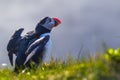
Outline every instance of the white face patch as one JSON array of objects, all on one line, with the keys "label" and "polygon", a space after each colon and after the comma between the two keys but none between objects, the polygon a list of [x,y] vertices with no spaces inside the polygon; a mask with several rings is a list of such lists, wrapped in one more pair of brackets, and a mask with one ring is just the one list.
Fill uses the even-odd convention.
[{"label": "white face patch", "polygon": [[45,23],[43,25],[44,27],[50,30],[52,29],[55,24],[55,22],[51,17],[51,21],[47,19]]}]

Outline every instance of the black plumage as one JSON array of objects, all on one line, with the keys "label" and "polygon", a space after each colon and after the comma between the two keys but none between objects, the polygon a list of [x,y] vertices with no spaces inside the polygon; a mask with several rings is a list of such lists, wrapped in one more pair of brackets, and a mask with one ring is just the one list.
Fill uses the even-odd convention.
[{"label": "black plumage", "polygon": [[12,36],[8,43],[7,48],[9,59],[12,66],[13,64],[13,54],[17,54],[18,48],[19,42],[20,44],[21,37],[21,33],[22,33],[24,29],[23,28],[19,28],[21,29],[16,30],[14,34]]}]

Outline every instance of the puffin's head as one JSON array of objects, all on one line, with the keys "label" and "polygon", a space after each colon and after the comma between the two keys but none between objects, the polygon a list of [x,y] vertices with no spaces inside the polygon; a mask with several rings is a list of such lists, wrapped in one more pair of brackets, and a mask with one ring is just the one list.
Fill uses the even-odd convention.
[{"label": "puffin's head", "polygon": [[44,29],[46,30],[44,31],[50,32],[53,28],[58,26],[60,23],[61,25],[61,23],[60,19],[53,17],[55,18],[46,17],[42,19],[37,25],[35,29],[36,34],[37,33],[40,33],[42,30],[44,32],[43,28]]}]

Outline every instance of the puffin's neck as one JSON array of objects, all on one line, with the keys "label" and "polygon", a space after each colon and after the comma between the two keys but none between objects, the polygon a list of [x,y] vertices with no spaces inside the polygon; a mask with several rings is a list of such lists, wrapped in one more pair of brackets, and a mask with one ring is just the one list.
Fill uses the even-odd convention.
[{"label": "puffin's neck", "polygon": [[50,37],[50,33],[43,33],[45,34],[41,34],[40,37],[45,37],[43,36],[49,35]]}]

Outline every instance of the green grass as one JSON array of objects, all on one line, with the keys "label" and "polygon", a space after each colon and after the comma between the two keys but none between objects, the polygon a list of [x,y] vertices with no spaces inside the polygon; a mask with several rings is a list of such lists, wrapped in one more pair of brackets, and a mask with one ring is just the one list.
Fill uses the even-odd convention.
[{"label": "green grass", "polygon": [[9,69],[0,69],[0,80],[120,80],[120,76],[119,78],[120,72],[120,50],[119,48],[115,50],[111,48],[107,50],[106,50],[105,54],[96,53],[96,55],[92,56],[94,55],[89,56],[87,59],[85,58],[73,60],[73,58],[72,57],[68,57],[68,58],[65,62],[63,61],[51,59],[52,60],[48,63],[40,64],[40,66],[36,69],[27,70],[22,71],[18,74],[14,73],[13,70]]}]

